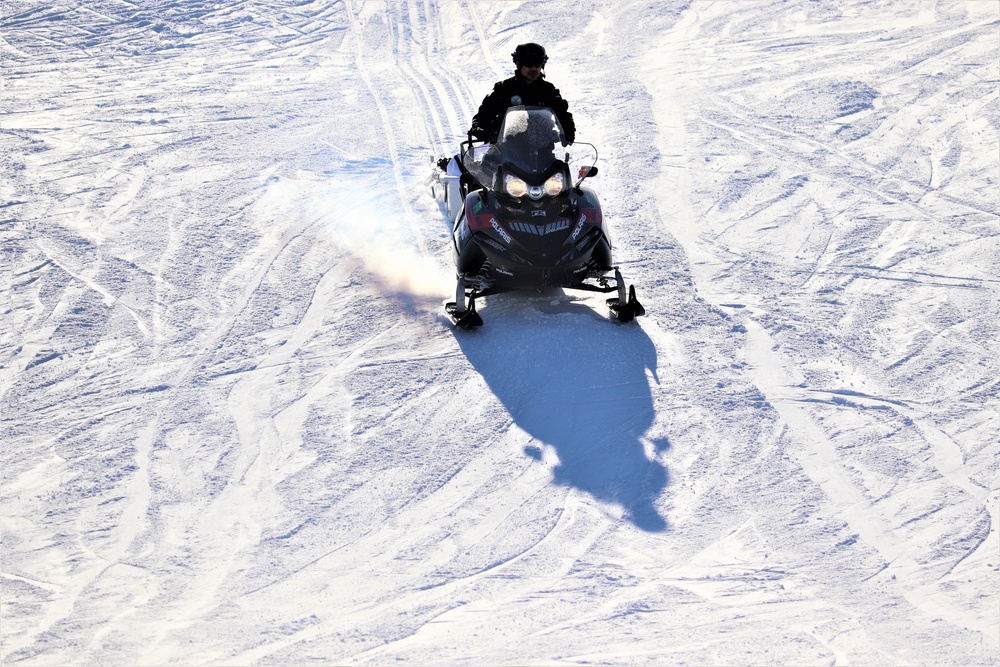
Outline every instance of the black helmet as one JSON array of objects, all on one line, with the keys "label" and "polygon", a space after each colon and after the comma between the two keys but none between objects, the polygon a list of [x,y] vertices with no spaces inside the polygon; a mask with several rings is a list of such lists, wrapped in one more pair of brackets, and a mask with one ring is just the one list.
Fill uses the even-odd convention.
[{"label": "black helmet", "polygon": [[544,67],[548,59],[544,47],[535,43],[519,44],[511,55],[516,66],[521,67],[522,65],[531,66],[539,65]]}]

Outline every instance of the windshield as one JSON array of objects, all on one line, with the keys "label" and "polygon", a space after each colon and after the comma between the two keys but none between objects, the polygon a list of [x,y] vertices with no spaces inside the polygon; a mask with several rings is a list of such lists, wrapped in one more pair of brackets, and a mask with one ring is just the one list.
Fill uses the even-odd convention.
[{"label": "windshield", "polygon": [[[493,145],[483,145],[470,148],[463,156],[463,165],[484,187],[493,188],[493,181],[497,168],[502,165],[510,166],[526,178],[536,180],[546,176],[556,162],[562,160],[568,163],[577,161],[570,157],[568,144],[562,127],[556,115],[551,109],[544,107],[515,106],[508,109],[499,133],[497,143]],[[596,155],[591,146],[588,152],[589,163],[593,165]]]},{"label": "windshield", "polygon": [[550,109],[533,107],[514,107],[508,110],[499,133],[498,146],[504,161],[512,164],[529,176],[542,176],[557,158],[557,153],[564,153],[567,146],[564,132],[558,119]]}]

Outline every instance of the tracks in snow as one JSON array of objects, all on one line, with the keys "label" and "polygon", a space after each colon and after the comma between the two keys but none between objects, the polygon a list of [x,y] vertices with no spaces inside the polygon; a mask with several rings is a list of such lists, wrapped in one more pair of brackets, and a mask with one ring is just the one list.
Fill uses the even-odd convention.
[{"label": "tracks in snow", "polygon": [[[819,138],[777,125],[796,118],[746,92],[744,79],[719,68],[708,91],[689,90],[657,99],[661,152],[675,156],[681,171],[664,170],[661,191],[732,194],[702,205],[666,202],[662,209],[692,262],[699,294],[730,313],[734,332],[745,336],[745,353],[754,383],[788,429],[789,453],[862,543],[876,550],[887,565],[876,577],[890,577],[910,605],[988,637],[995,636],[995,620],[969,587],[961,587],[961,572],[979,571],[996,552],[987,537],[996,533],[998,489],[982,481],[983,456],[972,466],[968,459],[980,451],[975,440],[956,441],[933,398],[898,380],[905,370],[895,363],[880,363],[880,355],[895,354],[915,320],[934,333],[933,342],[911,350],[902,366],[913,370],[933,363],[935,347],[944,346],[971,360],[986,349],[962,327],[957,333],[949,322],[968,324],[970,320],[946,316],[952,303],[983,312],[996,289],[982,263],[968,268],[969,280],[926,280],[919,261],[922,246],[939,235],[952,236],[956,255],[989,244],[982,235],[996,226],[998,211],[985,202],[974,202],[938,171],[924,179],[922,163],[911,167],[883,156],[873,163],[874,142]],[[679,80],[696,65],[732,57],[719,49],[740,18],[706,8],[693,11],[649,65],[651,73]],[[873,122],[868,132],[902,151],[918,138],[942,145],[940,137],[961,137],[947,122],[923,130],[908,108],[875,107],[858,116],[831,118],[843,125],[890,116],[881,126]],[[972,39],[959,43],[933,41],[938,67],[981,61],[985,42]],[[825,73],[814,62],[781,56],[782,66],[792,71],[782,85],[804,73],[821,82]],[[974,78],[963,78],[965,89],[949,98],[967,109],[982,108]],[[919,500],[903,500],[885,489],[916,482],[913,469],[925,470]],[[980,164],[974,157],[949,169],[976,174]],[[965,387],[948,382],[940,391],[953,398]],[[927,516],[946,511],[953,521],[933,524]],[[869,279],[881,276],[902,281],[892,295],[886,282]],[[978,370],[959,381],[981,386]],[[843,57],[840,44],[832,43],[831,58]],[[687,109],[680,100],[703,100]],[[968,34],[979,35],[987,28],[979,25]],[[949,329],[962,342],[948,342]]]}]

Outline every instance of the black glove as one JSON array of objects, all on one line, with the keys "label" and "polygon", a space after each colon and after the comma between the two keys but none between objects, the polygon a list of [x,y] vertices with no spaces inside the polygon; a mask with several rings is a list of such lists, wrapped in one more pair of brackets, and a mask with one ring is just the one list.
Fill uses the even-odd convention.
[{"label": "black glove", "polygon": [[575,139],[575,131],[573,130],[569,130],[571,131],[566,132],[566,138],[567,144],[573,144]]},{"label": "black glove", "polygon": [[470,134],[480,141],[484,141],[488,139],[488,133],[483,129],[474,123],[469,131],[469,135]]}]

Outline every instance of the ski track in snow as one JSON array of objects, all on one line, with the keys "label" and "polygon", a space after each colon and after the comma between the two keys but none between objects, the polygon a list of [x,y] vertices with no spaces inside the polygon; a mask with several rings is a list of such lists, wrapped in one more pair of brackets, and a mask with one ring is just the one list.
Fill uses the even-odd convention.
[{"label": "ski track in snow", "polygon": [[[992,2],[580,3],[395,1],[143,2],[6,0],[0,7],[0,221],[3,324],[0,328],[0,659],[6,664],[363,664],[736,663],[995,664],[1000,658],[1000,279],[994,270],[1000,257],[1000,6]],[[452,288],[449,225],[423,185],[433,158],[452,154],[493,81],[509,74],[509,52],[524,41],[539,41],[551,52],[547,74],[570,102],[581,138],[601,150],[596,184],[622,267],[649,313],[632,327],[608,322],[600,298],[561,293],[487,297],[481,331],[454,332],[441,308]]]}]

